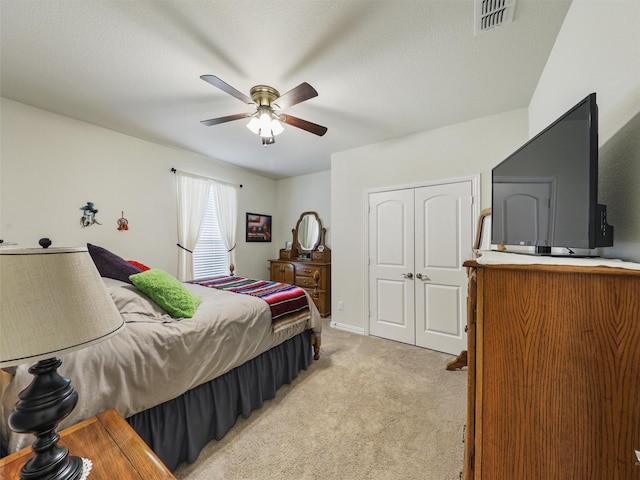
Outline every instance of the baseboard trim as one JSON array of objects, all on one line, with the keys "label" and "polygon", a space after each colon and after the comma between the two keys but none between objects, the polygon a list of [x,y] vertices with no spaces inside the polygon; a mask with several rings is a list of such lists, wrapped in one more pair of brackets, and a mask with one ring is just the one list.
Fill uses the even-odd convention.
[{"label": "baseboard trim", "polygon": [[362,335],[364,335],[364,329],[360,327],[356,327],[351,325],[339,323],[334,321],[330,321],[330,327],[331,327],[342,330],[348,331]]}]

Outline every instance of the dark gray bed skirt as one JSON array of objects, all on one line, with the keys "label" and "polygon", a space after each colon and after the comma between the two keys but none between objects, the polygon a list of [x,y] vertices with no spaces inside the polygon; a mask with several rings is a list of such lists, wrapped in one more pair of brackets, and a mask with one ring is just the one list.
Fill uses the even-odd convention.
[{"label": "dark gray bed skirt", "polygon": [[127,418],[128,422],[170,470],[174,471],[181,462],[193,463],[204,446],[212,439],[220,440],[235,423],[240,414],[246,419],[253,409],[260,408],[266,400],[273,399],[279,387],[294,380],[302,369],[306,370],[312,361],[311,331],[307,330],[223,375],[209,382],[199,386],[172,400]]}]

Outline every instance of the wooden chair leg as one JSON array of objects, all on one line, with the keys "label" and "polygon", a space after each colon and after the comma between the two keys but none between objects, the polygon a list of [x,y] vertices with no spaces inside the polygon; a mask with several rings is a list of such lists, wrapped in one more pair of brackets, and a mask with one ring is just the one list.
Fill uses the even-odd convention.
[{"label": "wooden chair leg", "polygon": [[455,370],[460,369],[468,365],[467,351],[463,350],[458,356],[458,357],[447,364],[446,369],[451,371]]}]

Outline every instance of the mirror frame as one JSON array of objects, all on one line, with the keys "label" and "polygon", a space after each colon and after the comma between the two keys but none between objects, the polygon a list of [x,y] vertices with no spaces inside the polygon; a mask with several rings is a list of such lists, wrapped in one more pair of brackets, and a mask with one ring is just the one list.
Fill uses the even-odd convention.
[{"label": "mirror frame", "polygon": [[[324,244],[324,240],[326,229],[323,225],[322,221],[316,211],[306,211],[301,214],[297,222],[295,227],[292,231],[293,235],[293,247],[298,251],[302,253],[310,253],[318,250],[322,246],[323,251],[326,247]],[[301,224],[306,215],[314,216],[318,224],[318,236],[311,249],[303,249],[298,239],[298,232]]]}]

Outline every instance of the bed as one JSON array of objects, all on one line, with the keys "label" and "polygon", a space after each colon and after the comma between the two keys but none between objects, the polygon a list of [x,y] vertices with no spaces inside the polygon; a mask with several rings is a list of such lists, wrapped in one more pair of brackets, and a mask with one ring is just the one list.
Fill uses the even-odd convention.
[{"label": "bed", "polygon": [[[102,278],[126,323],[125,330],[100,344],[59,357],[64,361],[58,372],[70,379],[79,394],[79,401],[75,409],[57,428],[62,429],[110,408],[115,408],[130,424],[172,471],[182,462],[192,462],[210,439],[220,439],[232,427],[239,415],[246,417],[266,400],[274,398],[277,388],[291,381],[317,357],[322,325],[317,308],[306,293],[309,308],[296,316],[295,320],[275,330],[268,304],[260,298],[193,284],[183,284],[202,301],[192,318],[175,319],[131,284],[110,278]],[[31,436],[12,433],[7,426],[7,419],[19,394],[32,380],[26,363],[10,373],[0,371],[2,452],[9,453],[28,445],[34,440]]]}]

